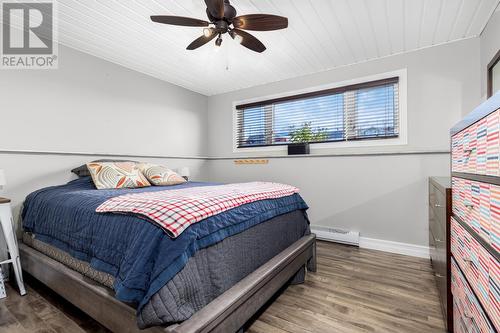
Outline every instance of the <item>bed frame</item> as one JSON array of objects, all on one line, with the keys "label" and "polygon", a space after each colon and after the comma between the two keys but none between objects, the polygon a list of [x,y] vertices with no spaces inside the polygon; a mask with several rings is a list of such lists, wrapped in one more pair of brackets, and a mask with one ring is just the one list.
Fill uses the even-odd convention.
[{"label": "bed frame", "polygon": [[316,236],[312,234],[303,237],[260,267],[185,321],[179,324],[163,327],[155,327],[144,330],[139,330],[136,323],[136,310],[128,305],[115,299],[113,291],[101,285],[34,249],[24,244],[19,244],[21,259],[23,270],[30,274],[86,313],[104,326],[116,333],[157,333],[238,332],[248,320],[282,287],[306,264],[308,271],[316,272]]}]

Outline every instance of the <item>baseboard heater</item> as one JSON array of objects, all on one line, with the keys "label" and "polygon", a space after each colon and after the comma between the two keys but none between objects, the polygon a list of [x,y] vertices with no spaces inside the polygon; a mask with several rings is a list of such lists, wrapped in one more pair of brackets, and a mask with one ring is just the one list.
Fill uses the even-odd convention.
[{"label": "baseboard heater", "polygon": [[311,226],[311,231],[316,234],[318,239],[323,240],[340,243],[351,245],[359,246],[359,232],[338,228],[327,227],[321,226]]}]

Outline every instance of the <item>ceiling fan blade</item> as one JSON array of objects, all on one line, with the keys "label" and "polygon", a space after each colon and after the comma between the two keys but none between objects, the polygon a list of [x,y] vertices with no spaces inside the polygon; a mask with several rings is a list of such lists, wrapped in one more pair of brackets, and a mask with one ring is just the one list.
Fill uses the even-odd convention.
[{"label": "ceiling fan blade", "polygon": [[234,27],[241,29],[259,31],[268,31],[284,29],[288,27],[288,19],[285,17],[275,15],[261,14],[251,14],[249,15],[245,15],[239,16],[234,18],[233,23]]},{"label": "ceiling fan blade", "polygon": [[151,16],[151,20],[154,22],[166,24],[182,26],[199,27],[205,27],[209,25],[209,22],[197,19],[185,17],[177,16],[166,16],[160,15],[162,16]]},{"label": "ceiling fan blade", "polygon": [[217,36],[217,32],[216,34],[215,31],[212,31],[212,34],[208,36],[203,35],[195,40],[189,45],[187,46],[187,50],[193,50],[198,48],[204,45],[209,42]]},{"label": "ceiling fan blade", "polygon": [[240,44],[253,51],[260,53],[264,52],[266,49],[265,45],[252,35],[244,31],[237,29],[232,29],[229,33],[234,40],[239,39]]},{"label": "ceiling fan blade", "polygon": [[215,18],[220,19],[224,17],[224,0],[205,0],[206,5],[211,15]]}]

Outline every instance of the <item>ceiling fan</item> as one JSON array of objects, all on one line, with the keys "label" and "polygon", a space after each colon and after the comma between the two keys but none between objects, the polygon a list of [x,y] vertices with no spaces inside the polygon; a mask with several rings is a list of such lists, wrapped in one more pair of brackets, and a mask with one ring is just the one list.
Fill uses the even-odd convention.
[{"label": "ceiling fan", "polygon": [[288,28],[288,19],[277,15],[259,14],[254,14],[238,16],[235,8],[229,2],[229,0],[205,0],[207,17],[209,21],[192,18],[177,16],[151,16],[152,21],[159,23],[182,26],[199,27],[206,27],[203,31],[203,35],[192,42],[186,49],[193,50],[198,48],[212,40],[216,37],[215,45],[219,47],[222,43],[222,35],[227,33],[235,40],[249,49],[260,53],[266,50],[265,45],[255,37],[244,30],[262,31],[270,31]]}]

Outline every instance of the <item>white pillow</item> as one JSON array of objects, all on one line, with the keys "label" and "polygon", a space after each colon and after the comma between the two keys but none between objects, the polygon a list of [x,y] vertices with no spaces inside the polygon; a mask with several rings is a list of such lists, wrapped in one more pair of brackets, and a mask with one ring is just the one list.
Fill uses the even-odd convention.
[{"label": "white pillow", "polygon": [[142,173],[148,180],[151,184],[159,186],[165,186],[176,185],[181,184],[186,182],[186,180],[178,174],[172,170],[166,167],[161,165],[157,165],[149,163],[142,163],[138,165],[138,167]]}]

